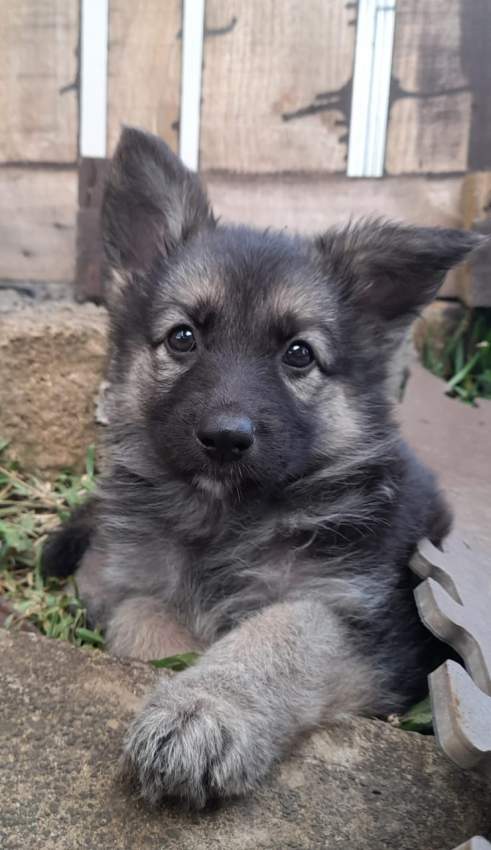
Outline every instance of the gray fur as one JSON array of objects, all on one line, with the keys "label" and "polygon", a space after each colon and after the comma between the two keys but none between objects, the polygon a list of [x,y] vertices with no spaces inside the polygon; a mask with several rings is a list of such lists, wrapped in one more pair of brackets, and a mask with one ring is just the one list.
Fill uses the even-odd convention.
[{"label": "gray fur", "polygon": [[300,733],[352,712],[369,711],[377,706],[376,691],[384,682],[384,676],[353,657],[342,624],[319,603],[310,600],[272,605],[251,617],[212,646],[199,664],[172,680],[163,680],[131,728],[125,746],[125,765],[131,776],[135,773],[144,797],[154,804],[166,796],[180,796],[194,806],[202,807],[208,799],[240,795],[252,790]]},{"label": "gray fur", "polygon": [[[120,142],[104,205],[105,243],[113,284],[109,299],[111,315],[111,388],[106,467],[94,502],[47,546],[45,568],[58,573],[69,546],[73,565],[84,555],[77,577],[93,621],[105,628],[114,653],[144,657],[196,647],[206,650],[195,668],[163,681],[132,726],[125,743],[125,766],[146,799],[154,803],[170,794],[202,807],[210,798],[233,796],[252,789],[302,732],[351,712],[380,714],[399,709],[424,693],[426,677],[442,650],[418,621],[407,562],[418,540],[425,535],[438,542],[449,529],[449,515],[431,473],[419,464],[401,439],[393,419],[387,383],[392,361],[416,311],[433,297],[447,269],[462,259],[477,243],[472,234],[371,221],[326,233],[317,240],[216,225],[199,183],[156,138],[128,129]],[[201,420],[218,412],[248,417],[254,426],[254,444],[241,460],[219,465],[196,438]],[[309,343],[316,357],[304,372],[285,364],[284,353],[293,338]],[[192,354],[176,354],[169,346],[169,332],[178,325],[191,325],[197,342]]]}]

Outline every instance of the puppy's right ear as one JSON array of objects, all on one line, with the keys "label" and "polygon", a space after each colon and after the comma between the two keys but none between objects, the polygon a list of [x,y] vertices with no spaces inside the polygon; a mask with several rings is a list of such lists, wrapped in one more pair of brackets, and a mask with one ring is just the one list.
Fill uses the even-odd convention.
[{"label": "puppy's right ear", "polygon": [[167,256],[182,242],[202,228],[214,226],[215,222],[205,193],[196,174],[190,172],[160,138],[135,128],[124,128],[114,156],[104,196],[102,211],[102,233],[106,258],[117,280],[126,279],[134,272],[144,273],[149,271],[158,256]]}]

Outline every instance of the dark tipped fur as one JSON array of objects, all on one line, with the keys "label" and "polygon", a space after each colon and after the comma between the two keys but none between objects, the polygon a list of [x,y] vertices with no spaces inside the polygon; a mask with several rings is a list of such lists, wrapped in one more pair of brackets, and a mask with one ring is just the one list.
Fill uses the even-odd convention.
[{"label": "dark tipped fur", "polygon": [[55,532],[49,535],[43,547],[41,568],[45,577],[67,578],[75,572],[91,542],[94,526],[96,522],[96,501],[91,499],[73,511],[68,522]]},{"label": "dark tipped fur", "polygon": [[[349,711],[384,713],[420,696],[440,648],[420,624],[414,604],[408,561],[419,538],[443,539],[451,520],[431,473],[421,465],[400,438],[387,389],[391,360],[413,316],[435,294],[447,270],[465,257],[478,241],[472,234],[454,230],[410,227],[375,220],[329,231],[316,240],[216,224],[199,182],[157,138],[126,129],[118,148],[104,203],[104,237],[110,273],[111,388],[106,471],[100,482],[88,548],[77,578],[93,618],[101,621],[114,651],[149,657],[174,649],[173,640],[207,649],[200,664],[170,685],[164,683],[132,728],[125,756],[147,800],[177,793],[199,806],[210,796],[228,796],[252,788],[300,731]],[[199,438],[204,419],[252,423],[253,443],[239,460],[221,464]],[[89,538],[85,517],[78,517],[49,546],[44,559],[47,572],[73,566]],[[296,339],[310,346],[316,357],[301,370],[285,362],[285,353]],[[175,353],[169,340],[173,327],[191,326],[196,346],[188,353]]]}]

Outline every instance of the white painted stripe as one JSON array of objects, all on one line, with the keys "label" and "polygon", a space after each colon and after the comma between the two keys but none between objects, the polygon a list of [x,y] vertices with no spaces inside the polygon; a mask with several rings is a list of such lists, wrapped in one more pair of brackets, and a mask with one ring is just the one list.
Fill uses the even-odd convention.
[{"label": "white painted stripe", "polygon": [[198,170],[199,159],[200,120],[202,67],[204,26],[205,0],[183,0],[182,56],[181,99],[179,134],[179,151],[181,159],[192,170]]},{"label": "white painted stripe", "polygon": [[82,0],[81,10],[80,107],[80,129],[79,133],[80,155],[84,157],[106,157],[107,91],[108,22],[108,0]]},{"label": "white painted stripe", "polygon": [[383,177],[393,47],[396,0],[359,0],[350,128],[347,173],[349,177]]}]

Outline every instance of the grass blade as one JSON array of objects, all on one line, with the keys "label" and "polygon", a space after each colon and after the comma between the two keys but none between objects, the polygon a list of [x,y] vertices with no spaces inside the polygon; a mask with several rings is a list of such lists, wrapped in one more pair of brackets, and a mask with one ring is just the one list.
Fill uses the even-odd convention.
[{"label": "grass blade", "polygon": [[149,664],[158,669],[164,668],[178,672],[186,669],[196,663],[199,657],[199,653],[193,652],[187,652],[189,653],[178,654],[161,659],[151,660]]}]

